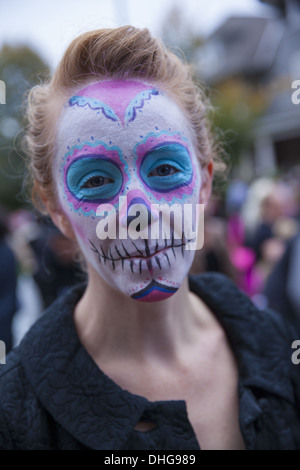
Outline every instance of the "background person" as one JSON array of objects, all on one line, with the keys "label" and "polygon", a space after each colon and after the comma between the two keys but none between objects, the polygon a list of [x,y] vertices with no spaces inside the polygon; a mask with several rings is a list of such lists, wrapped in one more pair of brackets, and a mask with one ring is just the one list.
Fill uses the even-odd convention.
[{"label": "background person", "polygon": [[13,340],[12,325],[14,316],[16,312],[18,303],[16,290],[17,282],[17,262],[14,253],[9,244],[8,239],[7,215],[2,208],[0,211],[0,340],[5,342],[6,348],[6,354],[10,351],[13,345]]}]

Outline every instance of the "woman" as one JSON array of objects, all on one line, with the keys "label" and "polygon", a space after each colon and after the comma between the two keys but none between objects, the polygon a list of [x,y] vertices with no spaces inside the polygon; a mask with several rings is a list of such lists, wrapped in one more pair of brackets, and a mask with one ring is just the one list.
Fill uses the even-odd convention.
[{"label": "woman", "polygon": [[209,130],[203,96],[193,82],[188,68],[146,30],[125,27],[86,33],[71,43],[50,82],[34,88],[29,96],[27,143],[35,201],[39,201],[63,234],[77,241],[86,264],[87,284],[75,287],[52,305],[26,336],[20,346],[9,356],[0,381],[0,447],[11,449],[190,449],[222,449],[295,448],[300,445],[296,397],[300,386],[293,383],[295,373],[291,361],[291,339],[288,326],[276,314],[258,311],[224,276],[211,274],[188,279],[187,275],[195,253],[191,228],[178,223],[178,211],[172,220],[168,210],[205,204],[210,195],[214,161],[218,164]]}]

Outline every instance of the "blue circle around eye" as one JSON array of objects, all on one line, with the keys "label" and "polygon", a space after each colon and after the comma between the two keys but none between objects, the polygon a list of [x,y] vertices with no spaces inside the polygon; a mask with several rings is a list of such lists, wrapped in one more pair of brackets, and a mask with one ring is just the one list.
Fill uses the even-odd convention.
[{"label": "blue circle around eye", "polygon": [[[113,199],[117,195],[121,188],[123,183],[123,179],[121,171],[117,165],[112,161],[98,155],[91,155],[88,157],[80,157],[71,164],[67,171],[67,177],[66,177],[68,189],[76,199],[99,203]],[[86,183],[91,179],[97,177],[103,177],[108,183],[93,187],[85,187]]]},{"label": "blue circle around eye", "polygon": [[[167,192],[172,191],[189,184],[192,180],[193,174],[192,162],[189,154],[187,150],[183,145],[175,143],[167,143],[167,142],[154,148],[145,155],[142,161],[140,169],[140,173],[144,183],[150,188],[162,192]],[[168,166],[173,167],[176,171],[171,174],[165,175],[150,175],[161,166]]]}]

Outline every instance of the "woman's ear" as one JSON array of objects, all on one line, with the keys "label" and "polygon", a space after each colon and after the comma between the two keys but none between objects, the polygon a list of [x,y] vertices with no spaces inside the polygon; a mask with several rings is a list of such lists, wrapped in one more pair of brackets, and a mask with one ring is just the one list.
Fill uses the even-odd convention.
[{"label": "woman's ear", "polygon": [[66,215],[60,207],[58,201],[55,205],[53,201],[50,202],[47,198],[45,194],[42,190],[39,190],[39,195],[47,212],[51,218],[56,227],[60,230],[62,234],[71,239],[76,239],[72,226],[69,220]]},{"label": "woman's ear", "polygon": [[202,180],[201,184],[199,200],[199,203],[202,204],[206,205],[211,195],[212,189],[213,174],[214,170],[214,165],[212,161],[211,160],[206,166],[201,169],[201,176]]},{"label": "woman's ear", "polygon": [[56,226],[62,233],[64,235],[68,238],[72,239],[76,239],[72,226],[69,220],[63,211],[55,209],[47,208],[47,210],[53,222]]}]

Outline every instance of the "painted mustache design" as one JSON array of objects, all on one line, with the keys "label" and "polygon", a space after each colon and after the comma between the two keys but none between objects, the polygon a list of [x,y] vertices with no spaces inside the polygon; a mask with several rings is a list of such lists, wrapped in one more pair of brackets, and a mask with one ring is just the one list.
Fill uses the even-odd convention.
[{"label": "painted mustache design", "polygon": [[106,254],[101,244],[98,249],[90,239],[91,250],[96,253],[100,262],[105,264],[111,261],[113,270],[115,270],[117,261],[121,261],[122,268],[124,271],[124,263],[126,260],[130,261],[130,268],[132,273],[134,273],[134,265],[138,262],[138,270],[141,275],[144,261],[149,271],[152,271],[154,262],[160,270],[162,269],[161,262],[161,256],[165,257],[168,263],[169,267],[171,267],[172,261],[167,251],[171,250],[173,255],[173,260],[177,260],[177,257],[175,249],[180,248],[182,258],[185,254],[184,246],[193,240],[189,240],[184,237],[176,243],[174,237],[173,233],[171,240],[164,239],[164,246],[160,246],[157,239],[155,247],[151,249],[147,239],[142,240],[144,243],[144,249],[139,248],[131,239],[132,251],[121,242],[121,246],[114,245],[115,252],[113,255],[111,248]]}]

